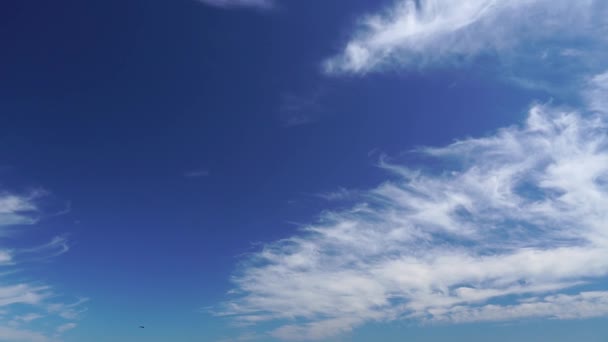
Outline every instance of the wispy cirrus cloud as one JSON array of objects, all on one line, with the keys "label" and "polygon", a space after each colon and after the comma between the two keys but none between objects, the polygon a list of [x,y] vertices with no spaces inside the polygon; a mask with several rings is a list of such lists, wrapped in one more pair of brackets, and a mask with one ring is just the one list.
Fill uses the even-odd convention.
[{"label": "wispy cirrus cloud", "polygon": [[66,332],[73,329],[77,327],[77,324],[72,322],[71,323],[67,323],[57,327],[57,332],[61,334],[62,333]]},{"label": "wispy cirrus cloud", "polygon": [[[53,238],[47,243],[28,248],[11,248],[9,243],[24,233],[23,227],[37,223],[42,214],[38,204],[46,192],[40,191],[24,194],[18,194],[5,191],[0,193],[0,259],[0,337],[0,341],[13,341],[36,342],[56,341],[63,329],[51,327],[49,331],[36,331],[29,326],[35,322],[48,320],[53,323],[58,319],[63,320],[62,326],[76,324],[72,321],[78,318],[76,313],[84,310],[81,305],[82,301],[71,304],[65,304],[58,301],[58,295],[51,286],[35,281],[23,281],[23,275],[29,263],[45,261],[65,253],[70,249],[66,236],[58,236]],[[52,324],[43,324],[48,327]],[[5,233],[10,230],[10,234]]]},{"label": "wispy cirrus cloud", "polygon": [[604,73],[594,76],[591,81],[588,87],[587,92],[586,99],[591,110],[601,113],[608,114],[608,96],[605,94],[608,94],[608,72],[604,72]]},{"label": "wispy cirrus cloud", "polygon": [[516,304],[500,306],[491,304],[475,307],[459,306],[455,306],[443,312],[437,312],[435,319],[442,321],[457,323],[513,320],[535,318],[572,319],[581,319],[608,316],[608,291],[589,291],[572,295],[564,294],[551,295],[540,298],[535,297],[523,300]]},{"label": "wispy cirrus cloud", "polygon": [[0,326],[0,341],[9,342],[48,342],[52,341],[50,338],[42,334],[30,331],[18,329],[17,328],[5,327]]},{"label": "wispy cirrus cloud", "polygon": [[217,7],[226,8],[242,8],[246,7],[250,8],[269,9],[274,6],[274,0],[197,0],[208,5]]},{"label": "wispy cirrus cloud", "polygon": [[309,94],[301,94],[287,93],[283,94],[279,110],[280,119],[284,127],[289,127],[300,126],[316,122],[325,114],[326,109],[322,103],[322,100],[328,91],[324,89],[319,89]]},{"label": "wispy cirrus cloud", "polygon": [[33,192],[25,195],[18,195],[5,192],[0,192],[0,235],[2,232],[3,228],[11,226],[32,224],[36,223],[38,219],[36,215],[38,209],[34,201],[42,194],[38,191]]},{"label": "wispy cirrus cloud", "polygon": [[[483,55],[509,56],[510,63],[533,56],[537,65],[555,63],[559,59],[585,58],[587,62],[604,59],[605,54],[597,45],[606,46],[606,34],[608,30],[604,20],[607,9],[604,1],[592,0],[571,1],[531,0],[499,1],[495,0],[469,0],[461,1],[439,0],[396,0],[395,4],[381,13],[367,16],[361,19],[357,29],[339,54],[325,61],[324,68],[328,73],[351,73],[362,74],[383,69],[400,67],[417,68],[439,64],[455,64]],[[596,54],[592,59],[588,55],[590,51]],[[580,68],[591,66],[579,63]]]},{"label": "wispy cirrus cloud", "polygon": [[231,317],[242,326],[270,322],[281,325],[268,333],[281,340],[326,339],[366,323],[400,320],[451,322],[503,321],[526,318],[572,319],[608,315],[608,293],[600,288],[608,275],[608,121],[602,88],[606,84],[604,74],[592,79],[586,92],[588,107],[577,110],[538,104],[531,107],[525,124],[501,129],[487,137],[463,139],[447,146],[421,148],[415,153],[440,161],[445,169],[430,171],[383,160],[379,164],[393,175],[392,179],[374,189],[359,194],[359,204],[346,211],[326,212],[320,221],[289,238],[265,245],[261,251],[249,256],[233,278],[232,299],[224,304],[219,314]]},{"label": "wispy cirrus cloud", "polygon": [[210,174],[209,170],[205,169],[193,169],[195,170],[191,170],[184,173],[184,177],[189,178],[197,178],[206,177],[210,175]]},{"label": "wispy cirrus cloud", "polygon": [[341,187],[333,191],[321,193],[317,194],[316,196],[329,201],[345,201],[349,199],[355,199],[361,194],[357,190],[353,190],[344,188],[345,187]]}]

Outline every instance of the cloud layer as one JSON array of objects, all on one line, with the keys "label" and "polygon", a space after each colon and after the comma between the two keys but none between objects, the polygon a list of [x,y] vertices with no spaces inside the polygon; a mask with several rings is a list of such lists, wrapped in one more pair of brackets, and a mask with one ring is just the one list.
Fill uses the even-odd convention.
[{"label": "cloud layer", "polygon": [[539,59],[551,57],[572,58],[588,52],[584,44],[604,43],[607,30],[603,18],[606,12],[606,5],[596,0],[567,1],[563,0],[516,0],[510,1],[488,0],[466,0],[462,1],[440,0],[397,0],[395,5],[378,14],[365,17],[360,22],[356,31],[339,54],[324,63],[325,70],[330,73],[363,73],[396,66],[421,67],[431,64],[451,64],[484,54],[512,55],[514,60],[532,52]]},{"label": "cloud layer", "polygon": [[[63,236],[56,236],[47,243],[29,248],[10,248],[10,243],[22,233],[24,225],[29,225],[37,223],[41,214],[38,203],[45,193],[41,191],[24,194],[6,192],[0,192],[0,341],[9,341],[38,342],[56,341],[60,334],[76,326],[75,322],[83,311],[82,305],[86,300],[79,300],[71,303],[67,303],[59,301],[60,296],[49,286],[36,281],[24,281],[24,268],[29,263],[47,260],[65,253],[70,249],[67,239]],[[39,321],[44,321],[45,331],[37,331],[30,327]],[[54,322],[60,322],[57,327],[53,328]]]},{"label": "cloud layer", "polygon": [[597,288],[608,275],[608,124],[603,100],[608,79],[605,74],[593,78],[587,91],[588,109],[576,110],[537,104],[531,107],[526,122],[521,125],[504,128],[486,137],[461,140],[444,147],[419,149],[416,153],[443,166],[439,172],[422,168],[416,169],[383,160],[380,164],[395,177],[375,189],[360,194],[359,204],[347,211],[325,213],[320,221],[293,237],[269,244],[246,260],[233,279],[235,285],[231,299],[220,312],[245,325],[269,321],[282,325],[269,333],[280,339],[323,339],[344,332],[370,321],[406,320],[444,322],[499,321],[535,317],[565,319],[597,316],[608,314],[608,292]]}]

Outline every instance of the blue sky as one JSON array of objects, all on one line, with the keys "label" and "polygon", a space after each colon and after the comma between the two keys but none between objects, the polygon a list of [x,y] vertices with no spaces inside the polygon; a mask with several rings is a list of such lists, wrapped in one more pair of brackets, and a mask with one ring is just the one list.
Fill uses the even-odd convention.
[{"label": "blue sky", "polygon": [[6,1],[0,10],[0,341],[48,342],[53,341],[375,341],[605,341],[608,336],[608,123],[607,7],[605,1],[525,0],[438,0],[328,1],[252,0],[109,0],[93,2]]}]

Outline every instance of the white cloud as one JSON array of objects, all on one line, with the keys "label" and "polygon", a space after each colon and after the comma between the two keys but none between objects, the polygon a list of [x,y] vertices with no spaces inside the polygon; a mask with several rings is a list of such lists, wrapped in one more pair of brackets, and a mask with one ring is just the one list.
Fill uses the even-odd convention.
[{"label": "white cloud", "polygon": [[[85,309],[80,308],[81,301],[74,304],[65,304],[57,301],[58,295],[52,287],[36,281],[24,281],[23,273],[27,264],[33,262],[47,260],[65,253],[69,250],[67,238],[60,236],[53,238],[49,242],[33,248],[10,248],[6,246],[8,242],[17,238],[25,232],[21,229],[17,235],[14,230],[11,235],[6,232],[13,226],[37,223],[41,212],[37,204],[46,193],[42,191],[35,191],[25,196],[7,192],[0,192],[0,264],[3,268],[0,278],[0,309],[2,309],[0,317],[0,341],[8,341],[41,342],[54,340],[48,337],[55,334],[54,330],[44,332],[31,330],[27,327],[34,321],[44,321],[48,316],[53,319],[74,320]],[[65,327],[73,326],[74,322],[65,322]],[[22,313],[25,308],[29,313]]]},{"label": "white cloud", "polygon": [[512,320],[532,318],[579,319],[606,316],[608,315],[608,292],[604,291],[596,291],[594,292],[584,292],[574,295],[566,295],[562,294],[547,296],[542,299],[533,298],[514,305],[498,306],[500,305],[486,305],[478,307],[456,306],[452,307],[444,312],[438,312],[435,318],[440,321],[463,323],[468,322],[493,321],[502,321],[506,319]]},{"label": "white cloud", "polygon": [[67,323],[62,325],[57,328],[57,332],[61,334],[62,333],[66,332],[73,329],[77,327],[77,324],[75,323]]},{"label": "white cloud", "polygon": [[24,262],[27,261],[31,261],[42,260],[56,257],[68,252],[70,248],[68,240],[66,236],[56,236],[47,243],[36,247],[18,250],[14,253],[20,257],[20,261]]},{"label": "white cloud", "polygon": [[[592,81],[593,87],[587,92],[591,109],[581,111],[535,104],[523,125],[504,128],[486,137],[461,140],[444,147],[419,149],[418,153],[437,159],[447,166],[440,172],[418,170],[383,160],[380,164],[396,178],[360,196],[365,200],[348,211],[325,213],[322,219],[299,234],[265,246],[263,250],[248,257],[234,278],[233,298],[224,305],[220,314],[230,316],[243,326],[272,320],[283,325],[270,333],[280,339],[322,339],[348,331],[366,322],[404,319],[459,322],[487,320],[497,321],[533,317],[565,319],[608,314],[607,292],[576,292],[581,285],[596,286],[608,276],[608,120],[604,112],[598,77]],[[496,304],[493,299],[520,298],[520,303]]]},{"label": "white cloud", "polygon": [[252,341],[256,341],[261,339],[265,336],[260,336],[253,333],[247,333],[231,338],[224,338],[217,341],[218,342],[237,342]]},{"label": "white cloud", "polygon": [[23,196],[4,192],[0,193],[0,194],[0,230],[5,227],[15,225],[34,224],[37,220],[35,214],[39,211],[33,200],[40,196],[38,192]]},{"label": "white cloud", "polygon": [[13,258],[12,253],[11,251],[4,250],[0,250],[0,265],[5,265],[9,264],[9,265],[13,262]]},{"label": "white cloud", "polygon": [[328,201],[343,201],[356,198],[360,193],[356,190],[352,190],[341,187],[336,190],[317,194],[317,196]]},{"label": "white cloud", "polygon": [[16,304],[21,304],[36,305],[41,303],[49,294],[49,288],[46,286],[35,286],[27,284],[18,284],[16,285],[4,285],[0,286],[0,307]]},{"label": "white cloud", "polygon": [[591,109],[595,111],[600,112],[607,113],[608,109],[608,96],[605,95],[608,94],[608,71],[598,75],[593,78],[589,87],[587,97],[588,102]]},{"label": "white cloud", "polygon": [[56,314],[61,317],[67,320],[75,320],[81,318],[82,314],[86,312],[87,308],[82,305],[90,300],[87,298],[81,298],[76,301],[72,303],[54,303],[47,305],[47,311],[51,313]]},{"label": "white cloud", "polygon": [[339,54],[325,62],[326,71],[332,73],[363,73],[393,66],[419,67],[439,63],[451,63],[483,54],[513,54],[516,50],[520,54],[527,49],[538,55],[538,59],[546,59],[549,54],[546,47],[551,45],[551,41],[561,41],[554,55],[572,59],[572,54],[563,51],[576,51],[568,46],[576,39],[577,43],[592,41],[605,40],[606,27],[595,23],[602,23],[606,9],[601,1],[593,0],[568,1],[564,0],[513,0],[509,1],[489,0],[397,0],[394,5],[379,14],[367,16],[361,20],[356,31]]},{"label": "white cloud", "polygon": [[22,315],[15,317],[16,322],[17,321],[26,322],[31,322],[38,319],[45,317],[39,314],[34,313],[30,313],[28,314]]},{"label": "white cloud", "polygon": [[219,7],[226,8],[249,7],[265,9],[272,8],[274,3],[274,0],[199,0],[199,1],[209,5]]},{"label": "white cloud", "polygon": [[49,342],[52,340],[47,337],[39,333],[26,330],[17,329],[6,327],[0,326],[0,341],[13,342]]}]

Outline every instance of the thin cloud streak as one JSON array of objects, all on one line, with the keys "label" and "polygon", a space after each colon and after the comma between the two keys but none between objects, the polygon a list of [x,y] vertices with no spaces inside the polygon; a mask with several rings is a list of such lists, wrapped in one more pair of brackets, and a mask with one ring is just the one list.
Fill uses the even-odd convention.
[{"label": "thin cloud streak", "polygon": [[608,316],[608,291],[594,291],[592,292],[584,292],[574,295],[566,295],[562,294],[547,296],[543,298],[533,298],[514,305],[499,306],[495,305],[486,305],[479,307],[456,306],[449,309],[442,313],[437,313],[435,318],[439,321],[458,323],[493,321],[515,320],[533,318],[568,319],[581,319]]},{"label": "thin cloud streak", "polygon": [[[44,321],[48,318],[55,322],[59,317],[64,327],[73,326],[75,322],[68,322],[79,318],[80,313],[85,310],[80,306],[85,302],[79,301],[73,304],[60,303],[57,299],[58,295],[52,287],[35,281],[24,282],[22,278],[14,275],[22,273],[25,264],[36,262],[45,261],[63,254],[69,250],[68,239],[64,236],[58,236],[39,246],[30,248],[9,248],[5,246],[7,240],[6,235],[10,235],[13,240],[18,237],[15,228],[20,228],[19,232],[23,233],[22,226],[36,223],[43,212],[38,204],[47,193],[43,191],[37,191],[24,195],[15,194],[5,191],[0,193],[0,237],[2,244],[0,250],[0,266],[4,268],[0,274],[0,309],[2,313],[0,317],[0,341],[9,341],[38,342],[54,341],[58,334],[68,330],[51,327],[52,331],[45,333],[28,329],[28,325],[35,321]],[[4,324],[11,327],[2,327]],[[18,306],[18,310],[13,309]]]},{"label": "thin cloud streak", "polygon": [[[547,55],[554,59],[561,58],[571,62],[573,48],[568,49],[573,41],[605,45],[606,25],[601,25],[606,12],[606,6],[596,0],[567,1],[563,0],[516,0],[512,1],[480,0],[453,1],[449,0],[399,0],[381,13],[364,17],[360,21],[355,32],[338,55],[326,60],[323,66],[326,72],[332,74],[348,73],[361,74],[381,70],[397,68],[422,68],[434,65],[449,65],[468,61],[480,55],[499,55],[517,61],[526,58],[533,58],[537,67]],[[589,60],[589,51],[602,52],[596,45],[594,49],[575,50]]]},{"label": "thin cloud streak", "polygon": [[326,96],[327,90],[321,88],[309,94],[303,95],[298,95],[291,93],[283,94],[281,104],[279,109],[280,119],[284,127],[292,127],[310,124],[316,122],[325,114],[327,110],[322,103],[323,98]]},{"label": "thin cloud streak", "polygon": [[36,247],[20,250],[16,252],[19,256],[23,256],[20,261],[37,261],[44,260],[52,258],[59,256],[68,252],[70,248],[68,240],[66,236],[55,236],[52,240],[45,244]]},{"label": "thin cloud streak", "polygon": [[[368,322],[384,322],[402,319],[437,322],[503,321],[531,317],[566,319],[607,315],[607,292],[579,292],[582,285],[593,286],[608,276],[608,119],[602,89],[605,79],[600,75],[592,79],[586,92],[589,108],[577,110],[538,104],[531,107],[526,122],[521,125],[504,128],[486,137],[465,139],[443,147],[421,148],[416,152],[451,165],[437,174],[381,160],[380,165],[393,175],[393,179],[360,196],[365,200],[347,211],[325,213],[320,221],[292,237],[265,245],[261,251],[248,257],[233,278],[232,299],[223,304],[219,314],[230,317],[243,326],[271,321],[282,325],[270,332],[275,338],[298,340],[325,339],[351,330]],[[492,299],[516,297],[521,302],[513,304],[489,304]]]},{"label": "thin cloud streak", "polygon": [[20,329],[5,327],[0,327],[0,341],[13,342],[51,342],[51,339],[41,334],[34,332]]},{"label": "thin cloud streak", "polygon": [[192,170],[185,173],[184,174],[185,177],[188,178],[197,178],[206,177],[210,175],[210,172],[206,169],[198,169],[196,170]]},{"label": "thin cloud streak", "polygon": [[6,234],[5,230],[6,227],[18,225],[30,225],[35,223],[38,221],[37,214],[39,210],[34,201],[42,195],[40,192],[35,192],[25,195],[21,195],[4,192],[0,192],[0,236]]},{"label": "thin cloud streak", "polygon": [[77,324],[75,323],[67,323],[62,325],[57,328],[57,332],[61,334],[62,333],[66,332],[73,329],[77,327]]}]

